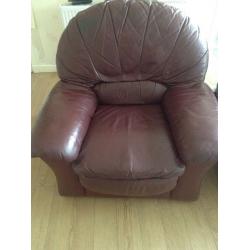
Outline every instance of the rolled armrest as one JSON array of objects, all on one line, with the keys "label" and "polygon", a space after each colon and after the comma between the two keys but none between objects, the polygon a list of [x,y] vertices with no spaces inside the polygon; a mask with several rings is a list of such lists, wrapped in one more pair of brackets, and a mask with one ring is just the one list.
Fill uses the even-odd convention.
[{"label": "rolled armrest", "polygon": [[163,99],[163,103],[162,103],[172,134],[175,145],[180,158],[185,165],[210,165],[216,163],[218,150],[218,137],[217,132],[218,128],[217,119],[217,101],[211,89],[205,84],[197,84],[192,87],[173,87],[168,89]]},{"label": "rolled armrest", "polygon": [[50,93],[45,104],[40,113],[37,121],[32,131],[32,157],[39,157],[50,161],[61,160],[68,162],[74,161],[77,157],[83,140],[88,128],[91,118],[95,111],[97,104],[96,94],[89,88],[67,83],[61,81],[55,85],[55,86]]}]

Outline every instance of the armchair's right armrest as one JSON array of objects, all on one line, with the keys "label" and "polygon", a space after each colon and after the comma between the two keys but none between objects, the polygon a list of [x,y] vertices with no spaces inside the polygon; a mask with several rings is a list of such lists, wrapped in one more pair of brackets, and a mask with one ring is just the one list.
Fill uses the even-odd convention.
[{"label": "armchair's right armrest", "polygon": [[202,84],[197,84],[191,87],[173,87],[167,90],[162,104],[171,130],[177,151],[184,164],[188,165],[205,166],[215,164],[217,160],[218,149],[217,122],[217,101],[211,89],[206,84],[200,83]]},{"label": "armchair's right armrest", "polygon": [[90,88],[67,83],[61,81],[55,85],[55,86],[50,93],[45,104],[40,113],[37,121],[32,131],[32,157],[39,157],[49,161],[62,160],[68,162],[74,161],[78,156],[80,148],[92,117],[95,111],[97,104],[97,99],[95,94]]}]

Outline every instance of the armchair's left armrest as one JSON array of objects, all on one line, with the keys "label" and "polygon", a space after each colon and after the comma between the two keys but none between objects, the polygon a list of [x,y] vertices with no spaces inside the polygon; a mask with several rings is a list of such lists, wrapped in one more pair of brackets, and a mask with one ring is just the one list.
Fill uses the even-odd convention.
[{"label": "armchair's left armrest", "polygon": [[67,162],[72,162],[77,158],[83,141],[87,131],[88,127],[97,105],[97,99],[95,93],[89,88],[59,81],[55,86],[50,93],[45,104],[42,109],[35,125],[32,131],[32,157],[39,157],[51,161],[61,160]]}]

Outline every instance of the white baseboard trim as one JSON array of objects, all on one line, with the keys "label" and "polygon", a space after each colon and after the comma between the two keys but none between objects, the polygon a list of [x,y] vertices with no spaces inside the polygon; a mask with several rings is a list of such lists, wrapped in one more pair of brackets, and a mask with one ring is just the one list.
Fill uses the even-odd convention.
[{"label": "white baseboard trim", "polygon": [[54,64],[50,65],[32,65],[32,72],[36,73],[43,72],[54,72],[58,71],[56,69],[56,65],[52,65]]}]

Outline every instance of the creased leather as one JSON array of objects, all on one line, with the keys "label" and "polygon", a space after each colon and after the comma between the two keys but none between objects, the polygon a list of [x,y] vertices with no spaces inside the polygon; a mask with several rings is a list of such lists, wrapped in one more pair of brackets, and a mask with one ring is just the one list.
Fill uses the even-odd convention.
[{"label": "creased leather", "polygon": [[162,2],[141,0],[114,0],[112,1],[106,1],[91,7],[82,12],[78,13],[71,21],[61,37],[58,48],[57,57],[57,67],[58,73],[61,79],[67,79],[87,85],[93,86],[101,82],[117,82],[140,81],[148,80],[168,85],[193,83],[203,81],[207,69],[208,55],[207,43],[203,38],[197,25],[193,24],[189,18],[184,15],[181,11]]},{"label": "creased leather", "polygon": [[159,104],[161,101],[166,91],[166,86],[161,84],[149,81],[138,81],[136,82],[125,82],[103,83],[97,84],[94,89],[98,97],[99,103],[104,104],[113,104],[117,105],[132,104]]},{"label": "creased leather", "polygon": [[150,178],[152,179],[129,180],[103,179],[99,179],[83,177],[80,180],[83,186],[85,186],[89,190],[96,193],[109,194],[120,196],[144,197],[153,196],[158,196],[162,194],[166,193],[173,189],[176,185],[177,180],[179,176],[173,176],[167,179],[161,178],[163,179],[156,179]]},{"label": "creased leather", "polygon": [[217,160],[217,102],[211,90],[203,83],[208,65],[208,47],[198,27],[181,11],[162,2],[142,0],[112,0],[97,4],[77,14],[71,21],[63,33],[59,42],[56,58],[58,74],[61,80],[52,91],[41,113],[32,135],[32,156],[39,156],[51,167],[57,177],[59,192],[63,195],[86,195],[90,193],[101,193],[109,195],[139,196],[166,195],[176,199],[197,199],[201,182],[207,171]]},{"label": "creased leather", "polygon": [[48,159],[55,159],[64,160],[68,162],[72,162],[77,158],[83,139],[86,134],[91,118],[96,109],[97,101],[95,93],[91,90],[82,86],[78,86],[70,83],[59,82],[52,90],[41,112],[32,132],[32,155],[38,157],[44,157]]},{"label": "creased leather", "polygon": [[191,87],[177,87],[169,88],[164,97],[163,102],[163,106],[179,156],[186,166],[190,164],[200,165],[216,163],[217,159],[218,145],[218,133],[217,116],[218,108],[217,101],[211,89],[205,84],[197,84]]},{"label": "creased leather", "polygon": [[100,105],[97,110],[93,118],[86,137],[83,143],[81,151],[77,160],[74,164],[75,171],[81,176],[96,178],[123,179],[136,179],[165,178],[175,175],[179,176],[183,173],[184,169],[175,154],[169,134],[168,127],[164,117],[164,114],[159,105],[134,105],[124,106]]}]

